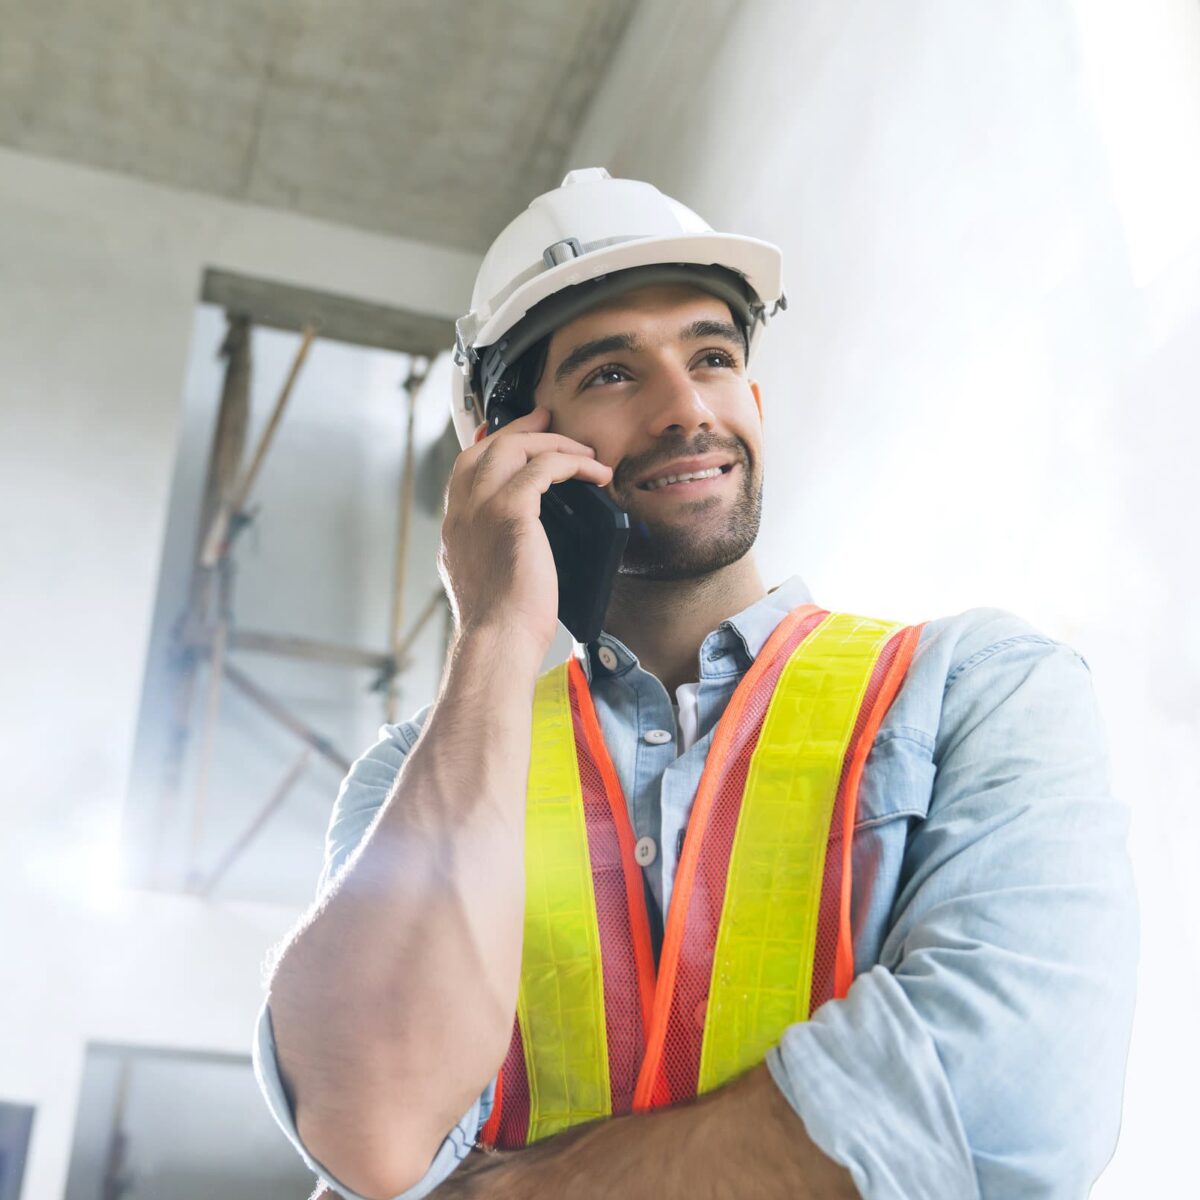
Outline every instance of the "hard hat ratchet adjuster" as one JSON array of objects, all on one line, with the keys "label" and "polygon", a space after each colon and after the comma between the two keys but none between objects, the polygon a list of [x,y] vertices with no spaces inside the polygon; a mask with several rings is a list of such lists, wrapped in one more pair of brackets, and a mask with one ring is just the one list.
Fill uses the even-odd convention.
[{"label": "hard hat ratchet adjuster", "polygon": [[542,256],[547,268],[552,268],[563,263],[582,256],[585,252],[578,238],[568,237],[552,244],[544,249]]}]

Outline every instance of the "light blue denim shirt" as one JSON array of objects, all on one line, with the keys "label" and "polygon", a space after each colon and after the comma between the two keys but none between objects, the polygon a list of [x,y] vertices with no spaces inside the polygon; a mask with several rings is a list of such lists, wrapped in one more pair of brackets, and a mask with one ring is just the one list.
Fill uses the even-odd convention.
[{"label": "light blue denim shirt", "polygon": [[[856,977],[846,997],[823,1004],[807,1022],[791,1026],[767,1058],[771,1074],[818,1147],[849,1170],[860,1193],[872,1199],[1083,1197],[1112,1154],[1117,1138],[1134,991],[1138,920],[1126,847],[1127,811],[1110,794],[1104,736],[1086,663],[1075,651],[1000,609],[978,608],[927,623],[907,675],[874,740],[862,778],[853,845],[852,913]],[[678,853],[713,732],[737,684],[783,615],[812,598],[795,577],[707,635],[699,652],[698,741],[682,756],[654,730],[677,732],[670,696],[622,643],[604,633],[590,652],[577,645],[637,837],[653,837],[659,849],[645,876],[661,912],[669,905]],[[334,803],[319,891],[364,835],[420,730],[427,708],[406,723],[382,728],[380,741],[354,764]],[[256,1029],[254,1059],[261,1086],[274,1116],[314,1172],[354,1200],[302,1147],[279,1075],[266,1003]],[[445,1140],[424,1178],[402,1200],[418,1200],[433,1191],[467,1153],[491,1110],[494,1080]]]}]

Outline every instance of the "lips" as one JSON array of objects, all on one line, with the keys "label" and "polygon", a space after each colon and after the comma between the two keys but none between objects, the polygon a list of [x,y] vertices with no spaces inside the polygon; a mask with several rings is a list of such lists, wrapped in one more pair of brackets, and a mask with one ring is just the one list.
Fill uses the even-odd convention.
[{"label": "lips", "polygon": [[681,460],[666,464],[656,469],[635,485],[642,490],[659,490],[665,486],[674,486],[685,481],[689,482],[697,478],[716,478],[718,474],[727,474],[734,464],[727,457],[709,456],[705,458]]},{"label": "lips", "polygon": [[641,485],[643,490],[655,491],[674,486],[690,483],[696,483],[720,477],[730,469],[717,467],[705,471],[675,475],[668,475]]}]

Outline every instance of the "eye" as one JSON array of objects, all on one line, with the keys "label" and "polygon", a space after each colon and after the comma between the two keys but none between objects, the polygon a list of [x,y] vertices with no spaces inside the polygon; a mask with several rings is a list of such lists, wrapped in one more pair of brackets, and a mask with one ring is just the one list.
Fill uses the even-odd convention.
[{"label": "eye", "polygon": [[589,388],[599,384],[618,383],[630,378],[629,374],[625,368],[617,364],[607,364],[598,368],[585,378],[579,387]]},{"label": "eye", "polygon": [[697,359],[697,365],[706,367],[733,368],[737,366],[737,360],[729,351],[714,348],[705,350]]}]

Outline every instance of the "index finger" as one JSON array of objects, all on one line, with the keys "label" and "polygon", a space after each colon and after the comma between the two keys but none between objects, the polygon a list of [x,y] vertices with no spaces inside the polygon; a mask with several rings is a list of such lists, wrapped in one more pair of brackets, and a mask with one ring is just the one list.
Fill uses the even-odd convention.
[{"label": "index finger", "polygon": [[[463,467],[473,467],[475,462],[484,452],[482,445],[489,437],[489,426],[486,420],[475,427],[471,444],[463,448],[456,462],[447,486],[445,498],[447,502],[462,489],[463,476],[469,474]],[[548,410],[536,407],[529,412],[513,419],[496,431],[498,433],[513,427],[518,431],[534,431],[544,424]]]},{"label": "index finger", "polygon": [[[549,410],[541,407],[536,407],[530,411],[509,421],[496,432],[509,428],[526,429],[537,429],[547,424],[546,418],[549,414]],[[477,444],[488,435],[488,422],[485,421],[476,427],[473,436],[473,444]]]},{"label": "index finger", "polygon": [[494,432],[497,436],[487,436],[487,423],[476,426],[473,443],[462,450],[455,461],[443,498],[446,512],[454,504],[462,503],[475,489],[480,476],[492,476],[498,470],[503,475],[510,475],[523,466],[536,454],[551,451],[596,457],[595,448],[564,435],[543,430],[550,410],[537,408],[511,421]]}]

